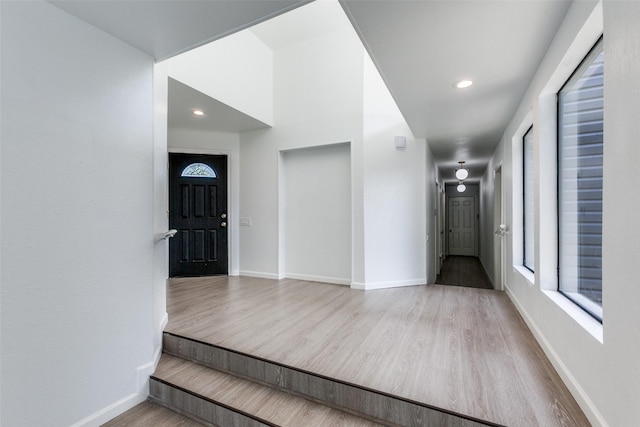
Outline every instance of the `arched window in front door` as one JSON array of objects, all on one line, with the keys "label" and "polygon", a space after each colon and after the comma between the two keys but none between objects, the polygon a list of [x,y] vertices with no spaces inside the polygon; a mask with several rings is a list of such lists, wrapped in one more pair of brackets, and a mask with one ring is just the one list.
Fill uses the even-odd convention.
[{"label": "arched window in front door", "polygon": [[192,163],[185,167],[181,173],[181,177],[211,178],[217,178],[217,175],[213,169],[209,166],[203,163]]}]

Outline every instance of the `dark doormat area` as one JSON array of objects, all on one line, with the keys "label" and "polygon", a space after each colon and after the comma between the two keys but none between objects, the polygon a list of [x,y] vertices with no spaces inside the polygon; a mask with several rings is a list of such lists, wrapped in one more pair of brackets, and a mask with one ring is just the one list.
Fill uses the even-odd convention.
[{"label": "dark doormat area", "polygon": [[480,261],[477,257],[461,256],[448,256],[443,264],[441,271],[436,280],[436,284],[459,286],[486,289],[494,289],[492,284],[483,267]]}]

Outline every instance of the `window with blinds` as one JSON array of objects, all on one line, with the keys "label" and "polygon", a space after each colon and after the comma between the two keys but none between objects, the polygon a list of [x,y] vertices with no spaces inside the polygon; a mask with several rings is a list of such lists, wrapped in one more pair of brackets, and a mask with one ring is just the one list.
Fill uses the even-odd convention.
[{"label": "window with blinds", "polygon": [[558,256],[558,277],[559,291],[565,295],[597,319],[602,321],[602,219],[603,173],[603,79],[604,55],[601,38],[558,93]]},{"label": "window with blinds", "polygon": [[523,232],[523,265],[528,269],[533,272],[535,271],[534,254],[535,249],[534,208],[534,178],[535,180],[533,157],[534,153],[533,140],[533,126],[531,126],[523,137]]}]

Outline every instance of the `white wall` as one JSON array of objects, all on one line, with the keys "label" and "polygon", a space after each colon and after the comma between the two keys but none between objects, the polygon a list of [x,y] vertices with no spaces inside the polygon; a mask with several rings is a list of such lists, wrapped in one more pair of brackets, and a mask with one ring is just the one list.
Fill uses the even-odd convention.
[{"label": "white wall", "polygon": [[[168,75],[166,63],[155,64],[153,80],[154,91],[153,180],[153,224],[154,240],[153,295],[154,359],[154,366],[158,363],[162,350],[162,334],[168,320],[168,315],[166,309],[166,280],[168,276],[168,241],[163,238],[165,233],[168,229],[168,217],[167,212],[169,208],[167,187],[168,177],[167,129],[168,93]],[[141,378],[145,383],[147,378]]]},{"label": "white wall", "polygon": [[[640,132],[638,128],[637,113],[640,109],[640,93],[637,83],[633,84],[640,72],[640,2],[604,2],[605,60],[604,90],[605,98],[604,173],[603,266],[604,344],[600,349],[605,368],[589,383],[589,393],[607,421],[611,426],[636,424],[640,422],[640,370],[637,365],[640,358],[640,311],[637,304],[640,299],[640,288],[638,284],[638,243],[640,239],[640,229],[635,225],[640,207],[640,194],[629,179],[628,170],[634,170],[640,158]],[[583,366],[580,374],[587,375],[588,366]]]},{"label": "white wall", "polygon": [[[536,130],[536,164],[537,186],[542,192],[536,200],[536,273],[532,280],[515,266],[522,261],[513,258],[515,236],[511,232],[507,238],[507,256],[506,289],[564,380],[594,425],[626,426],[637,425],[640,420],[640,371],[637,364],[640,359],[640,313],[637,309],[640,293],[637,283],[637,243],[640,238],[640,230],[630,226],[640,208],[640,193],[623,184],[629,182],[625,169],[634,166],[640,156],[636,114],[640,107],[640,93],[633,82],[640,72],[640,4],[636,2],[603,2],[603,20],[594,2],[574,2],[505,134],[483,181],[483,186],[488,185],[493,166],[502,159],[507,222],[511,226],[522,218],[513,214],[520,190],[512,186],[515,168],[512,140],[528,113],[533,110],[534,134]],[[603,217],[603,300],[604,322],[601,326],[554,292],[553,274],[549,272],[553,256],[553,196],[546,191],[552,184],[554,174],[549,172],[549,163],[553,156],[553,133],[545,125],[554,119],[548,104],[553,91],[548,90],[550,82],[555,85],[564,80],[593,43],[604,21],[605,74],[604,208]],[[487,199],[483,206],[492,206]]]},{"label": "white wall", "polygon": [[[498,167],[502,165],[502,150],[503,144],[501,140],[487,166],[485,173],[481,179],[479,186],[479,193],[480,197],[479,204],[479,258],[483,266],[495,288],[499,288],[500,284],[495,282],[498,277],[495,271],[494,259],[495,253],[495,246],[498,238],[495,234],[494,219],[495,212],[494,211],[494,172]],[[505,168],[502,168],[502,179],[505,183]],[[503,195],[507,190],[503,187],[502,191]]]},{"label": "white wall", "polygon": [[[364,249],[365,283],[356,282],[354,286],[366,289],[382,287],[414,285],[426,283],[426,232],[427,189],[426,184],[426,141],[415,139],[384,83],[368,55],[364,53],[363,82],[363,140],[364,159],[362,172],[364,185],[364,228],[365,244]],[[394,143],[395,136],[405,136],[407,148],[397,149]],[[433,201],[429,196],[431,211]],[[429,191],[435,191],[430,185]]]},{"label": "white wall", "polygon": [[[440,215],[446,215],[445,210],[438,200],[442,195],[437,191],[442,191],[444,186],[444,182],[441,177],[431,151],[425,140],[420,141],[425,144],[425,191],[426,195],[425,200],[426,230],[427,234],[426,245],[426,273],[425,277],[427,283],[435,283],[437,276],[440,272],[441,261],[440,256],[440,250],[444,251],[444,234],[442,237],[442,249],[439,245],[439,234],[442,227],[436,222],[443,220],[435,215],[439,206],[440,208]],[[438,187],[435,186],[438,182]]]},{"label": "white wall", "polygon": [[[241,274],[276,278],[284,275],[284,226],[279,205],[279,158],[281,150],[320,146],[330,144],[350,142],[352,153],[361,151],[362,137],[362,47],[352,28],[346,28],[282,48],[274,52],[274,128],[242,133],[240,137],[241,170],[240,175],[240,217],[251,218],[251,226],[240,228],[240,264]],[[353,165],[360,160],[352,158],[353,181],[359,179]],[[354,227],[363,221],[354,214]]]},{"label": "white wall", "polygon": [[348,144],[338,144],[325,146],[284,151],[281,158],[281,177],[283,184],[281,195],[284,212],[284,269],[286,277],[349,285],[351,281],[351,165],[350,148]]},{"label": "white wall", "polygon": [[226,155],[228,162],[227,172],[228,178],[228,195],[229,241],[229,275],[238,275],[240,262],[239,239],[239,221],[240,155],[240,134],[231,132],[217,132],[192,129],[168,128],[168,148],[170,152],[185,153],[213,154]]},{"label": "white wall", "polygon": [[153,367],[153,244],[153,59],[45,2],[1,2],[2,57],[2,134],[1,159],[2,205],[1,220],[2,286],[1,317],[2,339],[2,420],[4,426],[33,425],[68,426],[84,419],[89,424],[99,424],[113,414],[145,398],[147,392],[139,387]]},{"label": "white wall", "polygon": [[[269,125],[273,124],[273,52],[250,31],[241,31],[165,61],[169,64],[169,76],[217,100]],[[242,84],[229,84],[229,82],[241,82]]]},{"label": "white wall", "polygon": [[[274,125],[272,129],[242,133],[240,144],[242,164],[240,217],[251,218],[251,227],[240,227],[241,274],[265,277],[283,277],[287,271],[286,218],[282,197],[287,184],[279,181],[279,153],[288,150],[349,142],[351,154],[351,285],[360,289],[421,284],[426,283],[427,267],[425,208],[433,209],[434,197],[427,198],[427,163],[429,177],[435,181],[436,168],[428,155],[425,140],[415,140],[393,100],[340,7],[336,2],[337,19],[342,19],[344,25],[328,33],[281,48],[274,52]],[[407,148],[399,150],[394,147],[394,137],[398,135],[407,137]],[[319,274],[300,270],[296,275]],[[329,245],[322,250],[331,250]]]},{"label": "white wall", "polygon": [[[3,261],[2,252],[2,232],[3,228],[2,215],[3,210],[2,195],[2,178],[1,167],[0,169],[0,424],[4,418],[3,417],[3,388],[1,385],[3,381],[3,372],[2,367],[3,354],[3,330],[2,326],[3,322],[2,314],[3,300],[3,289],[2,282],[3,284],[2,265]],[[0,95],[0,167],[2,164],[2,149],[4,137],[2,130],[3,125],[2,118],[3,103]],[[1,30],[2,20],[2,7],[0,7],[0,44],[1,46],[3,34]],[[2,82],[1,77],[3,72],[2,69],[2,60],[0,55],[0,93],[1,93]]]}]

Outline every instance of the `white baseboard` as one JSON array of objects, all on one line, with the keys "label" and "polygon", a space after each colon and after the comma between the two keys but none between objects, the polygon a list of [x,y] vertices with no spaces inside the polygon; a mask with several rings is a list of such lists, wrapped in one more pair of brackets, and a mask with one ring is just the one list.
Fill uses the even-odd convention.
[{"label": "white baseboard", "polygon": [[162,354],[162,340],[163,332],[165,328],[168,323],[168,313],[165,312],[165,313],[162,318],[160,323],[158,332],[161,338],[160,341],[160,345],[155,348],[154,351],[154,367],[153,372],[156,369]]},{"label": "white baseboard", "polygon": [[545,353],[563,381],[590,422],[594,426],[609,427],[606,421],[590,398],[550,344],[529,315],[509,288],[505,286],[505,292],[513,303]]},{"label": "white baseboard", "polygon": [[165,312],[161,320],[160,325],[160,331],[162,332],[168,323],[168,314],[169,313]]},{"label": "white baseboard", "polygon": [[426,278],[422,278],[400,281],[378,282],[369,282],[365,283],[357,282],[353,282],[345,279],[321,276],[306,275],[291,273],[281,274],[267,273],[251,271],[240,271],[240,275],[244,276],[269,279],[280,280],[286,278],[327,283],[343,285],[347,285],[354,289],[363,290],[383,289],[390,288],[423,285],[427,283]]},{"label": "white baseboard", "polygon": [[148,396],[148,384],[144,391],[138,393],[134,393],[85,418],[72,425],[71,427],[98,427],[146,400]]},{"label": "white baseboard", "polygon": [[497,289],[496,285],[495,280],[490,274],[489,276],[489,271],[485,265],[481,257],[477,258],[479,259],[484,272],[489,279],[494,289]]},{"label": "white baseboard", "polygon": [[[159,362],[162,352],[162,344],[154,349],[154,356],[152,361],[136,368],[135,373],[136,374],[135,381],[137,392],[131,394],[72,425],[72,427],[98,427],[146,400],[149,394],[149,378],[155,370]],[[161,335],[168,322],[168,313],[165,313],[159,325],[159,332]]]},{"label": "white baseboard", "polygon": [[279,280],[284,278],[284,275],[282,275],[271,273],[265,273],[261,272],[249,271],[240,270],[239,273],[240,276],[244,276],[260,278],[269,279]]},{"label": "white baseboard", "polygon": [[401,281],[379,282],[369,282],[365,283],[359,282],[351,282],[351,288],[359,290],[368,290],[383,289],[401,287],[411,286],[426,285],[426,278],[420,278],[416,279]]},{"label": "white baseboard", "polygon": [[346,279],[331,277],[319,276],[307,275],[291,273],[286,273],[284,278],[289,278],[298,280],[318,282],[325,283],[343,285],[349,286],[351,282],[351,279]]},{"label": "white baseboard", "polygon": [[154,372],[156,367],[155,354],[154,355],[154,359],[151,361],[137,368],[136,369],[136,388],[139,394],[143,394],[145,397],[149,394],[148,390],[149,378]]}]

